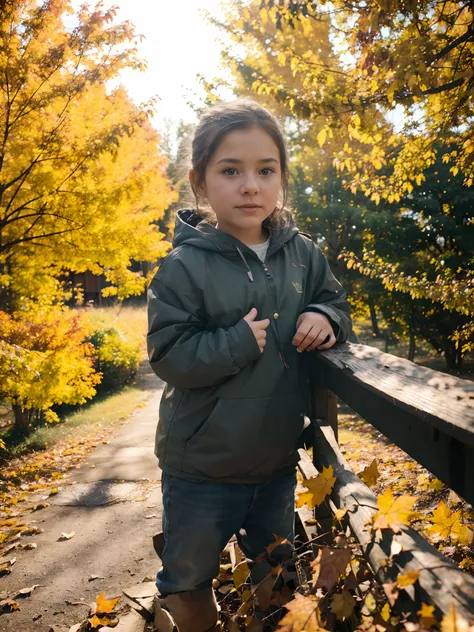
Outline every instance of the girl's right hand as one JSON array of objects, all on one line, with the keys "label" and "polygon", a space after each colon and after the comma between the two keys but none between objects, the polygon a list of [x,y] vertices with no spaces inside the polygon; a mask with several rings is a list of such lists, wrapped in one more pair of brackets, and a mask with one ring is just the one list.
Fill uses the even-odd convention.
[{"label": "girl's right hand", "polygon": [[257,321],[255,319],[258,313],[256,308],[252,308],[248,314],[243,318],[249,325],[253,332],[259,347],[262,354],[266,341],[266,328],[269,326],[270,322],[269,318],[263,320]]}]

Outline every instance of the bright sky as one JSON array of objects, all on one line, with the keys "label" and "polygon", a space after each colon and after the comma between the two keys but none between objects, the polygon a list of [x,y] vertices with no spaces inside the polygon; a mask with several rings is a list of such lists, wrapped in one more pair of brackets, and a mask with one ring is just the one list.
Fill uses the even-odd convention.
[{"label": "bright sky", "polygon": [[219,0],[104,0],[105,9],[118,4],[120,8],[116,18],[118,22],[129,20],[135,25],[137,33],[145,37],[139,46],[140,56],[148,62],[148,69],[144,72],[124,70],[122,77],[122,82],[135,102],[140,104],[155,94],[160,98],[157,108],[158,114],[153,123],[159,130],[164,120],[171,119],[177,123],[180,119],[190,122],[196,121],[196,115],[186,101],[198,102],[204,93],[195,75],[202,74],[208,79],[219,74],[219,55],[221,48],[217,40],[222,40],[225,35],[218,29],[208,24],[202,12],[208,10],[212,16],[220,17]]}]

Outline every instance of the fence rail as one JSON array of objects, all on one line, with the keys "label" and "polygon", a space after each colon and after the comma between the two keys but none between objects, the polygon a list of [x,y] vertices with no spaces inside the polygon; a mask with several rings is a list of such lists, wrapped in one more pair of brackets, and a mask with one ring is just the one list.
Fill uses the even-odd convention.
[{"label": "fence rail", "polygon": [[[361,546],[363,553],[381,584],[394,581],[398,573],[414,570],[420,571],[413,596],[403,590],[395,605],[404,612],[417,611],[423,602],[435,605],[439,614],[446,614],[452,602],[461,616],[472,622],[474,614],[474,579],[441,554],[412,528],[402,528],[400,535],[384,530],[382,539],[376,541],[365,525],[377,510],[376,497],[348,466],[337,444],[337,396],[367,421],[467,501],[474,505],[474,383],[428,369],[368,346],[346,343],[327,351],[314,354],[310,367],[312,402],[311,417],[314,437],[313,462],[305,451],[301,450],[300,472],[305,479],[314,476],[325,466],[332,465],[336,481],[328,507],[320,506],[315,514],[324,532],[330,523],[328,510],[346,509],[348,525]],[[394,540],[404,548],[392,566],[385,565]],[[308,521],[308,508],[299,515],[304,526]],[[314,536],[314,526],[306,526],[308,539]]]}]

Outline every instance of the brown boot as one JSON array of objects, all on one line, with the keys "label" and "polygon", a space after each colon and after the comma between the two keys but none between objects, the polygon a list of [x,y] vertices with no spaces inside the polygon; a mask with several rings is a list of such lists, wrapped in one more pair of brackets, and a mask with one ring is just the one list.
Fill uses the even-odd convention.
[{"label": "brown boot", "polygon": [[176,625],[179,632],[219,632],[221,629],[219,621],[219,608],[212,587],[172,594],[167,596],[164,600],[165,606],[170,613]]}]

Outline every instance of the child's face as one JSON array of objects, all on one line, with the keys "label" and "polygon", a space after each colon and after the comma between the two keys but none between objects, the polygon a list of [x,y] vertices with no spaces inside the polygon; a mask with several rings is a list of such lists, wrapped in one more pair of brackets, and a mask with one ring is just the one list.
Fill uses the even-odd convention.
[{"label": "child's face", "polygon": [[225,136],[207,165],[204,184],[199,191],[207,199],[217,218],[219,228],[248,243],[262,238],[262,223],[275,209],[281,188],[281,171],[279,150],[271,136],[259,127],[254,127],[244,130],[235,130]]}]

